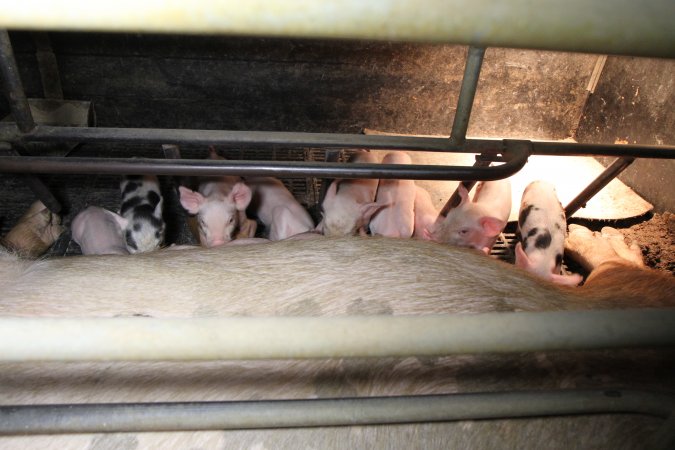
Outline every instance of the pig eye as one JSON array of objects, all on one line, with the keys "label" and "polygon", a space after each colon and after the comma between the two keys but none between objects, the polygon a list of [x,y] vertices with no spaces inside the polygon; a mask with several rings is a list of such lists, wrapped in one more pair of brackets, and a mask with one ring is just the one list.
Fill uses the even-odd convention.
[{"label": "pig eye", "polygon": [[460,235],[464,235],[468,234],[469,230],[470,229],[463,228],[465,229],[460,229],[459,232]]}]

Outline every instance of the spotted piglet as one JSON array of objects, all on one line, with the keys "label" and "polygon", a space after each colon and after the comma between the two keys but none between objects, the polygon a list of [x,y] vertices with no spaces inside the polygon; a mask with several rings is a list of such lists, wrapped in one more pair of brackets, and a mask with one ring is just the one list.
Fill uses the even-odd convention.
[{"label": "spotted piglet", "polygon": [[158,177],[152,175],[134,176],[124,176],[120,186],[122,194],[122,202],[119,214],[128,221],[124,233],[127,250],[131,253],[141,253],[156,250],[163,244],[165,231],[165,224],[162,217],[163,207],[163,199],[160,192]]},{"label": "spotted piglet", "polygon": [[516,265],[542,278],[564,285],[578,285],[582,279],[580,275],[561,275],[565,239],[567,232],[565,213],[557,196],[553,185],[543,181],[534,181],[525,188],[521,203],[518,222],[518,235],[520,240],[515,247]]}]

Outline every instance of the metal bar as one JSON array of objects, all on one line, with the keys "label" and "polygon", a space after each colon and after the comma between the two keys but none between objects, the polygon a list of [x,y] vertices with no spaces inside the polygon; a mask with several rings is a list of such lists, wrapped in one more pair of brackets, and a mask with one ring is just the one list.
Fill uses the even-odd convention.
[{"label": "metal bar", "polygon": [[489,352],[498,353],[575,349],[573,350],[637,347],[675,346],[675,311],[670,309],[634,310],[496,313],[417,316],[282,317],[242,317],[183,319],[134,318],[0,318],[0,360],[13,361],[169,360],[267,359],[353,357],[422,356]]},{"label": "metal bar", "polygon": [[370,425],[514,418],[587,414],[630,413],[667,418],[675,408],[675,399],[672,394],[627,390],[570,390],[566,391],[506,392],[389,397],[343,398],[301,400],[161,403],[139,403],[8,406],[0,406],[0,435],[25,434],[173,431],[278,428]]},{"label": "metal bar", "polygon": [[[460,202],[459,185],[450,197],[445,204],[439,213],[439,216],[446,217],[449,211],[454,208],[458,206]],[[470,180],[461,182],[468,191],[470,191],[477,182],[476,180]],[[474,167],[489,167],[490,163],[489,161],[477,160],[474,165]]]},{"label": "metal bar", "polygon": [[438,180],[491,180],[505,178],[512,175],[521,169],[527,161],[528,155],[527,151],[519,151],[511,160],[502,165],[486,168],[451,166],[378,164],[363,164],[308,162],[282,161],[268,162],[228,160],[186,159],[178,160],[133,158],[101,158],[17,157],[8,156],[0,157],[0,172],[13,173],[102,174],[146,174],[188,176],[218,176],[227,175],[289,177],[358,178]]},{"label": "metal bar", "polygon": [[[53,213],[57,214],[61,212],[62,208],[61,204],[52,193],[44,182],[38,177],[29,173],[21,175],[22,178],[36,197],[38,199]],[[9,148],[5,152],[21,159],[22,157],[15,148]]]},{"label": "metal bar", "polygon": [[4,92],[8,100],[12,114],[19,128],[23,132],[27,132],[35,127],[35,123],[33,119],[23,87],[7,30],[0,30],[0,72],[2,76]]},{"label": "metal bar", "polygon": [[[318,205],[322,205],[325,198],[326,193],[329,187],[333,180],[325,178],[320,181],[321,183],[319,193]],[[340,158],[343,152],[342,150],[337,150],[329,149],[325,151],[325,161],[329,163],[336,163]]]},{"label": "metal bar", "polygon": [[455,114],[450,138],[451,142],[456,145],[462,145],[465,141],[473,103],[479,79],[485,48],[480,48],[471,46],[468,50],[466,63]]},{"label": "metal bar", "polygon": [[671,21],[675,11],[672,0],[615,1],[595,0],[540,0],[534,8],[530,0],[511,0],[507,9],[501,1],[443,0],[381,0],[377,2],[364,2],[360,0],[333,0],[322,2],[299,0],[262,0],[251,2],[232,0],[196,0],[189,2],[140,2],[129,0],[105,3],[86,0],[54,0],[47,2],[39,0],[1,0],[0,27],[18,29],[105,31],[224,34],[271,36],[410,41],[443,42],[489,47],[539,48],[552,50],[623,54],[641,56],[675,57],[675,31]]},{"label": "metal bar", "polygon": [[36,32],[31,34],[36,46],[36,56],[38,64],[38,69],[40,73],[44,96],[47,99],[54,99],[63,100],[63,92],[59,72],[57,60],[52,48],[51,42],[48,33],[44,32]]},{"label": "metal bar", "polygon": [[608,144],[593,144],[543,141],[532,141],[532,154],[540,155],[563,156],[605,156],[624,157],[651,158],[658,158],[671,159],[675,158],[675,146],[671,145],[660,146],[650,145],[630,145]]},{"label": "metal bar", "polygon": [[[38,125],[31,132],[24,134],[13,123],[0,123],[0,141],[17,143],[26,142],[70,142],[107,143],[114,142],[140,144],[161,144],[257,146],[332,148],[360,148],[439,152],[481,153],[499,151],[503,146],[503,139],[469,139],[461,146],[452,144],[448,138],[442,137],[435,138],[407,136],[285,132],[212,130],[113,128],[62,127]],[[554,141],[531,141],[532,154],[568,156],[572,155],[585,156],[630,156],[644,158],[675,158],[675,146],[585,144]]]},{"label": "metal bar", "polygon": [[608,167],[565,207],[565,214],[568,218],[581,208],[585,206],[588,201],[608,184],[617,176],[633,163],[636,158],[628,157],[623,157],[617,159]]},{"label": "metal bar", "polygon": [[[404,136],[359,135],[355,134],[282,132],[214,130],[156,129],[121,128],[94,128],[39,126],[31,132],[25,135],[10,124],[0,124],[0,141],[18,142],[23,141],[47,142],[51,141],[64,142],[72,141],[77,142],[102,143],[114,142],[144,144],[156,144],[231,145],[246,145],[267,146],[271,145],[297,147],[338,148],[346,147],[436,151],[461,151],[460,147],[450,145],[447,138],[424,138]],[[493,140],[488,143],[493,148],[500,145],[500,141]]]}]

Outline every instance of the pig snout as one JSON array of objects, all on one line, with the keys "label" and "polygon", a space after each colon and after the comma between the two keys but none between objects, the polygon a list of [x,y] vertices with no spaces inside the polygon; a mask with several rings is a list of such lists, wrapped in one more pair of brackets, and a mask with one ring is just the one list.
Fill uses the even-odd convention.
[{"label": "pig snout", "polygon": [[575,285],[581,282],[581,276],[561,274],[566,232],[566,220],[564,211],[557,196],[555,188],[552,184],[542,181],[533,181],[524,190],[519,211],[518,224],[518,230],[519,242],[515,249],[516,265],[544,279],[558,284],[569,285]]}]

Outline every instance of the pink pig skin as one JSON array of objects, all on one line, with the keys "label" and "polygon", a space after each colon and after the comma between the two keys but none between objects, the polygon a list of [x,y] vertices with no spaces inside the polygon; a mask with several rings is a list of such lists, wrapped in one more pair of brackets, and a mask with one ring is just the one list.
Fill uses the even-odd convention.
[{"label": "pink pig skin", "polygon": [[[317,227],[318,231],[329,237],[357,235],[366,235],[365,229],[373,215],[384,206],[375,202],[375,198],[378,184],[378,179],[336,179],[331,184],[322,203],[323,219]],[[355,154],[349,162],[356,163],[365,163],[372,164],[377,163],[375,156],[368,151],[360,151]]]},{"label": "pink pig skin", "polygon": [[414,214],[415,220],[413,237],[420,239],[428,240],[432,239],[431,233],[434,225],[439,215],[439,211],[433,205],[429,192],[420,186],[416,186],[416,191],[414,207]]},{"label": "pink pig skin", "polygon": [[285,239],[291,236],[313,230],[315,226],[309,214],[280,180],[269,177],[256,177],[246,179],[246,183],[253,189],[253,199],[249,212],[258,217],[262,223],[266,226],[269,239],[273,241]]},{"label": "pink pig skin", "polygon": [[[245,211],[251,200],[252,194],[251,190],[238,176],[224,176],[220,177],[204,178],[201,182],[197,192],[182,186],[178,187],[181,205],[190,213],[197,216],[200,244],[206,247],[213,247],[221,245],[233,239],[235,231],[239,228],[241,216],[240,212]],[[209,154],[209,159],[224,159],[216,154],[212,147]]]},{"label": "pink pig skin", "polygon": [[458,206],[450,210],[445,218],[439,217],[431,234],[433,240],[459,246],[475,248],[488,255],[497,238],[507,224],[511,208],[511,185],[508,179],[478,183],[473,201],[469,201],[469,193],[461,183],[459,187],[461,201]]},{"label": "pink pig skin", "polygon": [[94,206],[89,206],[75,217],[72,222],[71,227],[72,237],[74,241],[78,243],[83,255],[125,254],[129,254],[126,245],[123,231],[127,225],[128,221],[120,215],[102,208]]},{"label": "pink pig skin", "polygon": [[[381,179],[379,183],[376,199],[377,204],[385,205],[375,213],[370,222],[370,228],[371,234],[397,238],[409,238],[413,235],[415,221],[414,212],[414,205],[416,193],[414,180]],[[403,152],[390,152],[382,160],[382,164],[411,164],[411,159],[409,155]]]}]

